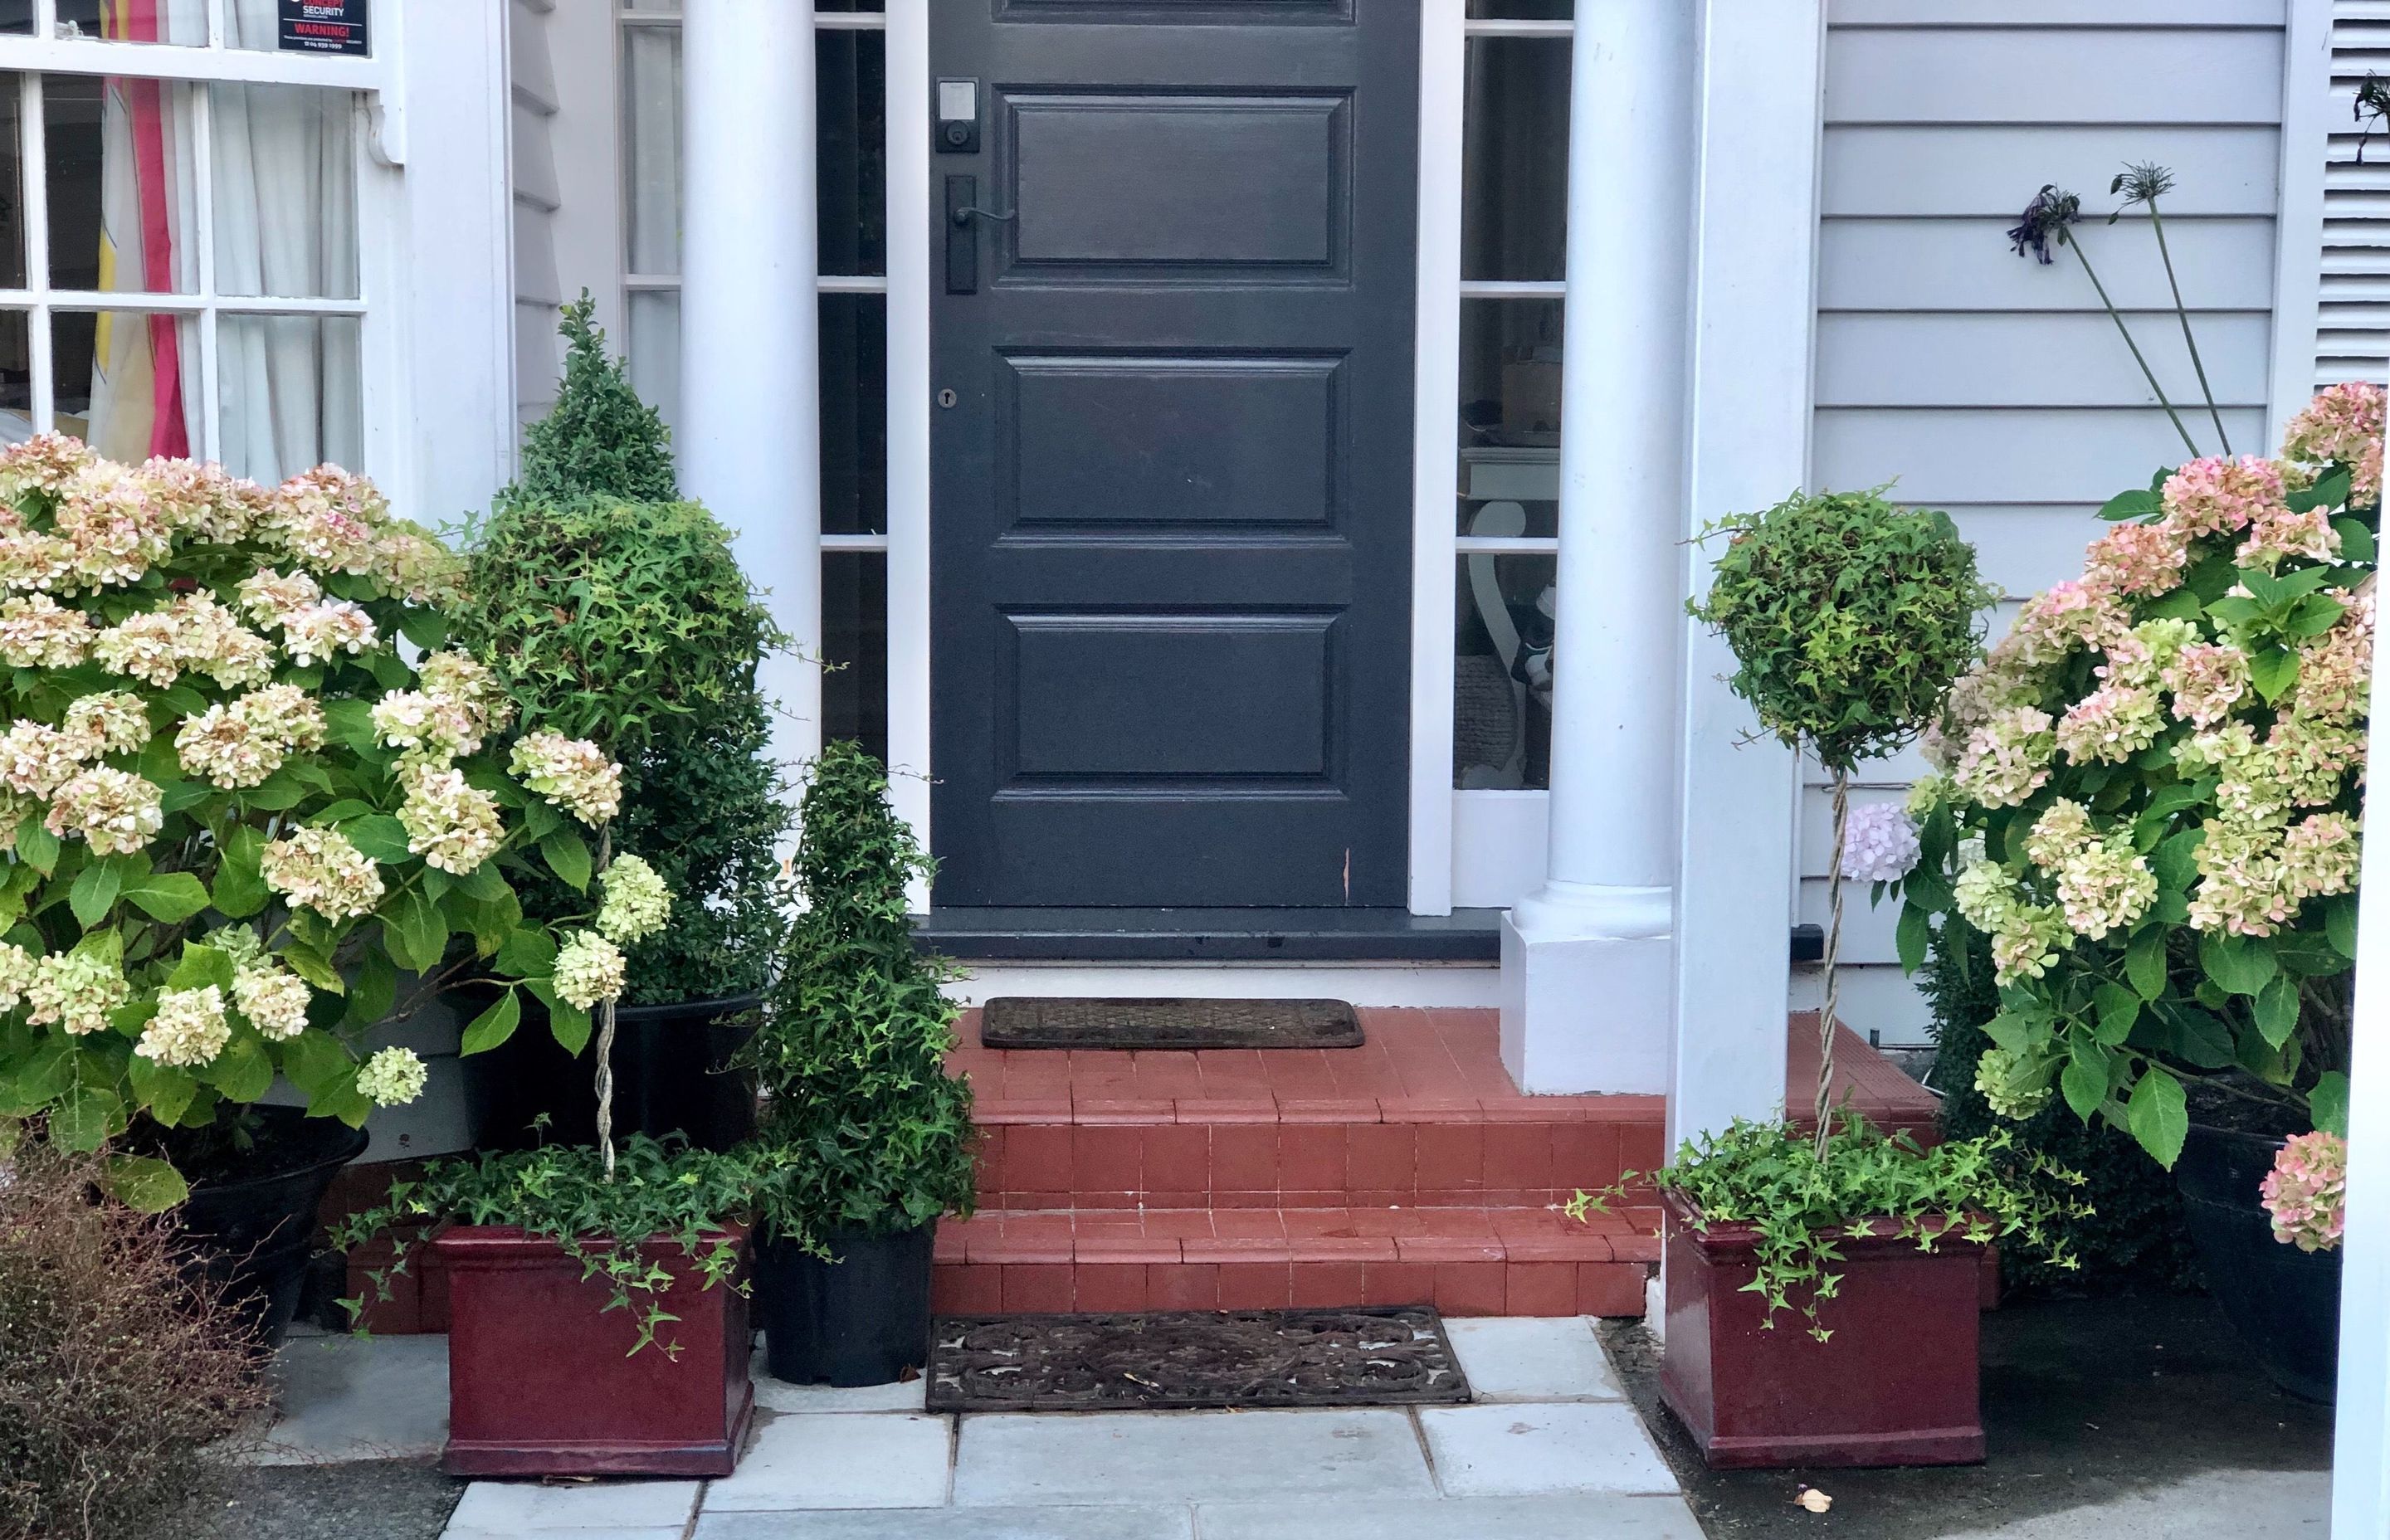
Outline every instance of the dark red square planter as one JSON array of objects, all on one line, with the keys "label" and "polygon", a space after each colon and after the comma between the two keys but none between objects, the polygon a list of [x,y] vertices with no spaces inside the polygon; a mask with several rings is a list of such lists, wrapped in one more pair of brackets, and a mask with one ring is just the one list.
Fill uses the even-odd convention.
[{"label": "dark red square planter", "polygon": [[680,1351],[675,1358],[653,1344],[631,1353],[638,1330],[629,1311],[604,1311],[611,1291],[602,1278],[584,1279],[582,1264],[555,1243],[508,1226],[455,1226],[436,1237],[434,1246],[447,1271],[450,1300],[450,1431],[441,1467],[457,1476],[610,1475],[724,1476],[732,1473],[752,1409],[747,1298],[728,1283],[707,1288],[698,1264],[669,1241],[650,1241],[646,1252],[675,1275],[660,1303],[679,1318],[665,1328]]},{"label": "dark red square planter", "polygon": [[1742,1290],[1755,1276],[1754,1232],[1746,1226],[1715,1225],[1704,1234],[1692,1227],[1693,1210],[1674,1193],[1664,1196],[1665,1318],[1661,1389],[1664,1401],[1687,1426],[1709,1464],[1716,1468],[1901,1466],[1977,1463],[1985,1456],[1979,1401],[1980,1247],[1955,1241],[1926,1253],[1913,1240],[1887,1235],[1840,1238],[1839,1291],[1821,1307],[1829,1341],[1816,1341],[1803,1315],[1779,1312],[1773,1329],[1764,1329],[1765,1300]]}]

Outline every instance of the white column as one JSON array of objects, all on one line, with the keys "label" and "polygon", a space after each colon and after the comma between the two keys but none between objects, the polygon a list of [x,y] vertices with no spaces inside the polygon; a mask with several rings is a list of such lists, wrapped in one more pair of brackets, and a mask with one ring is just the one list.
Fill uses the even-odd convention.
[{"label": "white column", "polygon": [[1579,0],[1574,40],[1555,668],[1548,882],[1505,920],[1501,1046],[1508,1070],[1527,1091],[1658,1092],[1665,1086],[1673,978],[1677,706],[1683,577],[1684,430],[1696,0]]},{"label": "white column", "polygon": [[[2389,821],[2371,822],[2377,837],[2367,841],[2361,863],[2359,892],[2371,897],[2360,905],[2351,1025],[2352,1053],[2334,1450],[2332,1535],[2334,1540],[2376,1540],[2390,1533],[2390,839],[2378,837]],[[2383,671],[2390,660],[2377,631],[2371,721],[2390,706],[2390,692],[2383,688]],[[2366,806],[2390,766],[2369,748]]]},{"label": "white column", "polygon": [[821,615],[815,24],[811,4],[756,5],[751,0],[685,0],[683,31],[683,177],[680,418],[675,440],[683,492],[709,507],[735,534],[739,558],[799,651],[765,661],[763,687],[779,708],[774,747],[783,761],[807,761],[819,747]]},{"label": "white column", "polygon": [[[1824,0],[1707,0],[1701,53],[1689,421],[1688,538],[1716,518],[1768,506],[1807,481]],[[1786,1021],[1798,785],[1796,764],[1725,683],[1736,665],[1722,638],[1690,616],[1678,618],[1687,638],[1682,690],[1677,990],[1667,1097],[1668,1149],[1739,1117],[1767,1119],[1785,1099]],[[1690,552],[1690,587],[1705,591],[1716,547]]]}]

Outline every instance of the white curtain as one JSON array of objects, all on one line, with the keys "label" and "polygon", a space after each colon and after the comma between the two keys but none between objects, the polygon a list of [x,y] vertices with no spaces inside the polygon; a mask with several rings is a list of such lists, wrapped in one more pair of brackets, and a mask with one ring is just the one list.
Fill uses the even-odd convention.
[{"label": "white curtain", "polygon": [[[213,187],[216,284],[221,294],[352,299],[357,296],[353,105],[347,94],[289,86],[219,84],[210,86],[214,146]],[[353,317],[225,315],[220,320],[218,344],[221,457],[228,469],[270,483],[327,460],[353,467],[361,459],[362,381],[359,327]],[[232,0],[225,9],[228,45],[270,49],[276,45],[276,0]]]}]

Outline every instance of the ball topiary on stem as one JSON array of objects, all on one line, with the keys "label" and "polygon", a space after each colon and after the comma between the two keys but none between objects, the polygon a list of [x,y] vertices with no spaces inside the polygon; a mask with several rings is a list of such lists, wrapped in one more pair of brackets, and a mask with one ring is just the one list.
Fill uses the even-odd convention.
[{"label": "ball topiary on stem", "polygon": [[1832,776],[1833,841],[1829,874],[1820,1063],[1815,1107],[1820,1152],[1829,1136],[1850,774],[1857,763],[1902,749],[1934,720],[1952,684],[1981,651],[1979,615],[1998,596],[1978,578],[1974,552],[1943,511],[1897,507],[1878,491],[1794,494],[1768,510],[1720,520],[1703,533],[1728,537],[1707,594],[1688,605],[1690,612],[1721,632],[1740,665],[1728,683],[1754,710],[1763,726],[1788,745],[1811,752]]}]

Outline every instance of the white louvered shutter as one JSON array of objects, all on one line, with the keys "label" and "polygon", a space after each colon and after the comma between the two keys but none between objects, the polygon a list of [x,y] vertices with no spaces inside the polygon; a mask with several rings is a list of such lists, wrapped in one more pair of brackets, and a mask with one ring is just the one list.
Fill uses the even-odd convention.
[{"label": "white louvered shutter", "polygon": [[2352,114],[2356,93],[2370,72],[2390,82],[2390,0],[2333,0],[2331,37],[2333,109],[2327,155],[2316,363],[2318,385],[2355,379],[2381,380],[2390,377],[2390,122],[2376,126],[2358,163],[2358,126]]}]

